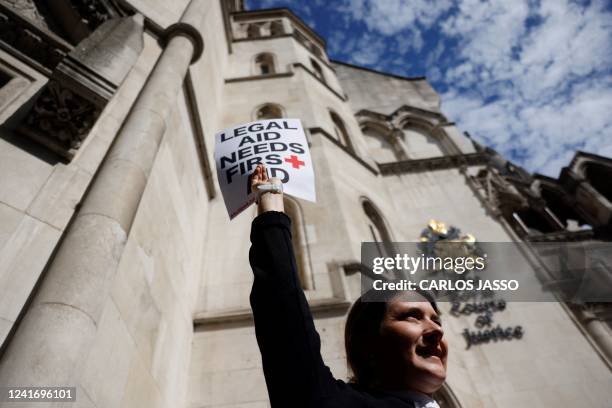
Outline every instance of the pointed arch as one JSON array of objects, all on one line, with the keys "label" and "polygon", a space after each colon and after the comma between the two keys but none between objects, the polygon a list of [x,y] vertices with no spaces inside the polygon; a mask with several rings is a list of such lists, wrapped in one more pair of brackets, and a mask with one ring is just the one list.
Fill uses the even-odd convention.
[{"label": "pointed arch", "polygon": [[274,61],[275,59],[273,54],[266,52],[256,55],[254,60],[255,64],[255,71],[256,75],[265,75],[272,74],[276,73],[275,63]]},{"label": "pointed arch", "polygon": [[270,35],[273,36],[279,36],[285,34],[285,31],[282,20],[275,20],[270,23]]},{"label": "pointed arch", "polygon": [[443,128],[439,127],[440,121],[429,120],[423,117],[418,117],[413,114],[406,114],[394,121],[403,132],[403,140],[406,150],[406,152],[410,159],[423,159],[461,153],[454,144]]},{"label": "pointed arch", "polygon": [[305,222],[302,209],[298,201],[286,195],[284,197],[284,205],[285,213],[292,219],[292,240],[294,252],[298,269],[298,273],[303,290],[311,290],[315,289],[314,280],[312,269]]},{"label": "pointed arch", "polygon": [[273,119],[284,118],[284,109],[279,105],[272,103],[266,103],[256,108],[254,112],[254,116],[255,120]]},{"label": "pointed arch", "polygon": [[423,128],[409,125],[405,125],[402,129],[404,134],[404,139],[407,151],[411,159],[422,159],[442,156],[444,155],[444,151],[438,139],[429,132],[425,131]]},{"label": "pointed arch", "polygon": [[260,38],[262,35],[261,24],[259,23],[252,23],[247,26],[247,38]]},{"label": "pointed arch", "polygon": [[313,43],[311,43],[309,48],[312,53],[318,57],[322,59],[324,59],[324,54],[322,50],[318,46]]},{"label": "pointed arch", "polygon": [[392,128],[380,124],[372,121],[361,122],[361,129],[370,155],[377,163],[385,163],[408,159],[401,144],[400,138]]},{"label": "pointed arch", "polygon": [[311,57],[310,62],[314,72],[315,76],[323,82],[326,83],[326,79],[322,68],[319,63],[318,63],[312,58]]},{"label": "pointed arch", "polygon": [[376,205],[367,197],[362,197],[361,202],[362,208],[368,220],[368,226],[371,236],[372,241],[378,243],[378,251],[380,256],[384,257],[391,256],[395,251],[393,244],[393,239],[389,225]]},{"label": "pointed arch", "polygon": [[352,151],[354,151],[353,146],[344,122],[337,113],[330,109],[330,115],[334,128],[334,134],[338,142],[343,146],[347,148]]}]

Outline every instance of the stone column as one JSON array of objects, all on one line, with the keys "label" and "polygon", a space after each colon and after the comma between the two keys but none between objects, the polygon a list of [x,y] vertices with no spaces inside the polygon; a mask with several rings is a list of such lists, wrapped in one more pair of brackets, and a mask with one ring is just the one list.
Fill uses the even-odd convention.
[{"label": "stone column", "polygon": [[131,227],[171,113],[174,108],[189,65],[199,57],[203,48],[203,42],[197,28],[202,27],[206,0],[192,0],[187,7],[180,22],[168,28],[163,39],[165,47],[109,152],[94,179],[81,208],[67,232],[61,245],[15,334],[0,360],[0,386],[78,386],[80,373],[96,334],[97,327]]},{"label": "stone column", "polygon": [[389,135],[392,142],[392,146],[396,155],[397,160],[403,161],[404,160],[409,160],[410,156],[407,148],[404,141],[405,140],[405,136],[402,129],[397,128],[393,128]]}]

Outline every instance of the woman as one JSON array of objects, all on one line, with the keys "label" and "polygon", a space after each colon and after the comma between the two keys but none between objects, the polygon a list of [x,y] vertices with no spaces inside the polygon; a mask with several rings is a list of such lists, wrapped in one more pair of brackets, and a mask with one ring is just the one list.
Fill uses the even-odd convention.
[{"label": "woman", "polygon": [[392,296],[385,302],[367,302],[361,297],[353,306],[348,317],[345,334],[345,342],[348,362],[355,376],[349,384],[333,378],[320,353],[320,340],[298,278],[296,263],[291,240],[291,220],[284,213],[282,190],[272,188],[281,182],[277,179],[268,179],[264,165],[259,165],[251,176],[251,189],[260,192],[258,203],[258,215],[252,223],[250,261],[255,276],[250,299],[254,315],[256,336],[262,356],[263,368],[272,408],[313,407],[415,407],[439,407],[430,395],[442,386],[446,375],[447,344],[435,302],[425,294],[407,293]]}]

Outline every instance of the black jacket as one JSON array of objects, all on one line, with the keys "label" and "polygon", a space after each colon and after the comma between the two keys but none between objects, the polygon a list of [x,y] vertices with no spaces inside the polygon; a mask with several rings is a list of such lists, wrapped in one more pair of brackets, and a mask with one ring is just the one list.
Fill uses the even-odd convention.
[{"label": "black jacket", "polygon": [[255,276],[250,298],[254,316],[256,336],[262,356],[263,368],[272,408],[324,407],[353,408],[370,407],[401,408],[414,407],[413,400],[407,397],[363,389],[334,378],[322,359],[320,351],[320,338],[315,328],[308,304],[300,285],[291,238],[291,219],[281,212],[265,212],[253,220],[250,238],[252,244],[249,259]]}]

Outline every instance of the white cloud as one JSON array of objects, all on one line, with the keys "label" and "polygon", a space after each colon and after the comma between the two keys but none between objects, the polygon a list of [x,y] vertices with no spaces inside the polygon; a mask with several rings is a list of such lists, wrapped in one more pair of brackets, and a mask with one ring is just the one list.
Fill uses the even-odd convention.
[{"label": "white cloud", "polygon": [[444,52],[446,48],[444,44],[444,41],[440,40],[437,44],[434,49],[429,52],[426,58],[425,64],[427,68],[437,65]]},{"label": "white cloud", "polygon": [[597,3],[584,10],[574,4],[570,3],[561,8],[562,2],[545,1],[540,10],[545,21],[525,39],[520,59],[521,72],[521,84],[525,91],[525,97],[537,99],[545,92],[555,93],[567,86],[573,78],[586,76],[593,72],[611,67],[612,61],[611,40],[612,32],[612,22],[610,13],[601,14]]},{"label": "white cloud", "polygon": [[426,73],[427,77],[430,82],[436,82],[441,80],[442,78],[442,73],[440,69],[436,66],[431,66],[427,68],[427,72]]},{"label": "white cloud", "polygon": [[338,55],[344,51],[347,51],[346,42],[347,38],[344,31],[337,30],[333,32],[326,40],[327,47],[330,54]]},{"label": "white cloud", "polygon": [[417,21],[425,26],[431,25],[439,16],[450,8],[452,4],[450,0],[440,0],[435,2],[424,0],[342,0],[339,7],[340,11],[351,15],[354,20],[363,21],[367,26],[369,30],[374,31],[387,36],[396,34],[408,28],[412,28]]},{"label": "white cloud", "polygon": [[462,0],[458,5],[459,11],[441,24],[441,31],[449,37],[455,37],[459,39],[458,56],[470,62],[471,72],[462,71],[463,81],[466,85],[471,85],[479,80],[478,71],[495,71],[496,80],[510,78],[513,74],[513,65],[506,63],[512,60],[513,51],[519,45],[519,41],[526,31],[525,22],[529,13],[527,0],[516,0],[504,2],[494,2],[475,0]]},{"label": "white cloud", "polygon": [[358,47],[354,47],[350,56],[351,60],[357,64],[366,65],[372,65],[379,62],[384,54],[386,49],[385,42],[382,38],[368,33],[367,33],[359,38]]},{"label": "white cloud", "polygon": [[451,0],[439,0],[434,2],[426,0],[387,0],[383,1],[371,0],[342,0],[334,6],[336,11],[342,14],[345,24],[359,22],[365,23],[369,33],[386,37],[392,37],[400,54],[406,54],[411,50],[418,52],[423,48],[424,42],[420,26],[430,26],[440,15],[449,10],[452,5]]},{"label": "white cloud", "polygon": [[[512,2],[482,2],[474,0],[463,0],[459,5],[459,12],[443,24],[443,31],[463,45],[459,52],[462,62],[446,71],[444,75],[450,90],[442,96],[442,109],[463,128],[509,157],[516,150],[526,153],[523,164],[530,170],[556,176],[561,166],[566,165],[575,150],[582,149],[602,154],[610,154],[612,150],[612,114],[612,14],[604,10],[601,2],[594,1],[586,7],[560,0],[545,0],[540,3]],[[529,28],[528,18],[539,23]]]},{"label": "white cloud", "polygon": [[409,29],[402,33],[402,35],[398,35],[393,37],[396,47],[395,51],[401,55],[405,55],[412,50],[418,52],[423,48],[424,42],[420,31],[415,27]]}]

